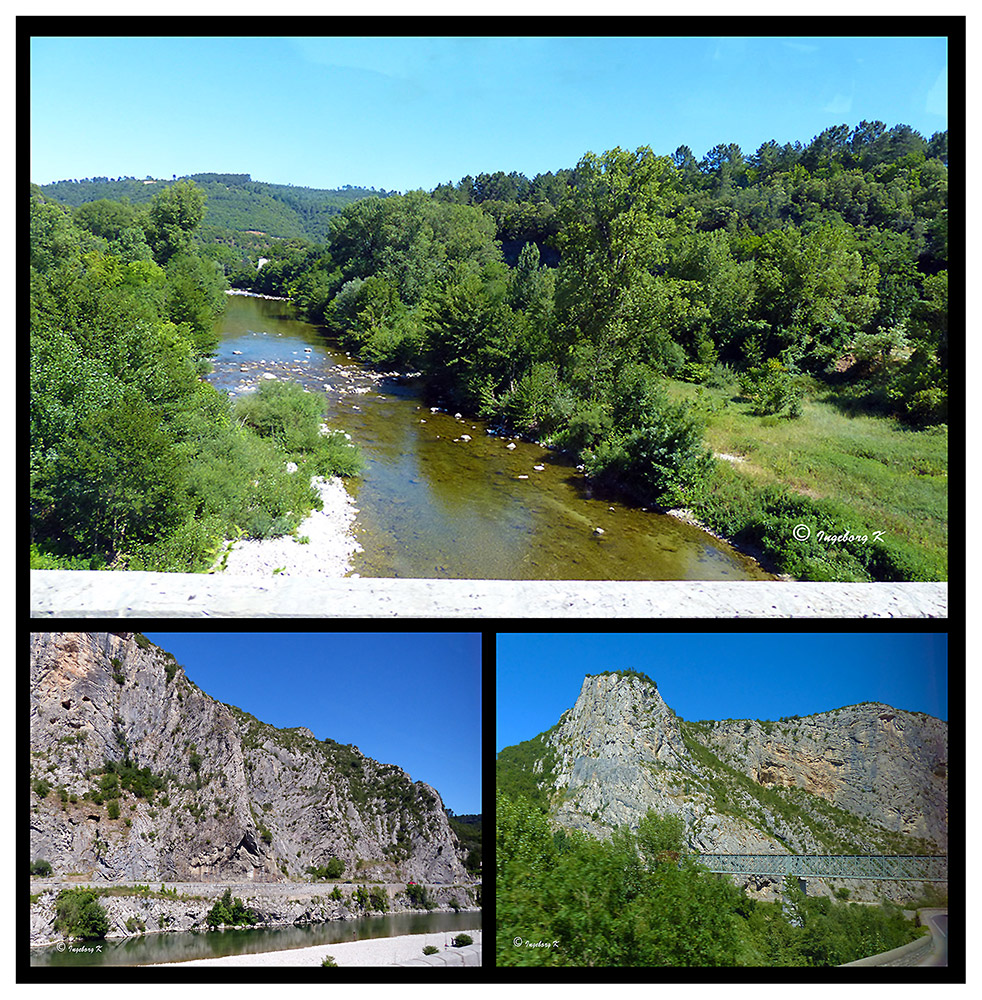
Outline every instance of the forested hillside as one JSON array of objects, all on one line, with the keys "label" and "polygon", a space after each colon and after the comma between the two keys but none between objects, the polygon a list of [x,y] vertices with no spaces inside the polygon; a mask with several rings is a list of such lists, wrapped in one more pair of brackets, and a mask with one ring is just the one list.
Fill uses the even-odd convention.
[{"label": "forested hillside", "polygon": [[[908,127],[865,122],[828,129],[806,145],[769,142],[747,157],[735,144],[720,144],[698,162],[687,146],[661,157],[647,147],[586,154],[575,167],[537,176],[482,174],[422,192],[356,202],[333,219],[327,244],[281,243],[250,285],[258,291],[292,297],[310,319],[327,324],[368,361],[422,368],[432,397],[570,452],[594,481],[649,505],[690,508],[709,527],[764,554],[778,570],[810,579],[937,579],[946,577],[947,413],[947,134],[924,138]],[[808,539],[791,534],[801,522],[810,527]]]},{"label": "forested hillside", "polygon": [[[201,189],[207,199],[203,225],[215,231],[254,231],[277,238],[300,237],[323,240],[329,234],[328,219],[354,201],[370,196],[385,197],[387,192],[347,185],[340,189],[317,189],[256,181],[248,174],[200,173],[179,179],[192,182]],[[161,179],[124,177],[116,178],[98,177],[78,180],[64,180],[41,186],[42,193],[64,204],[75,207],[98,200],[127,201],[134,205],[148,204],[169,182]]]},{"label": "forested hillside", "polygon": [[[199,253],[195,235],[204,213],[204,195],[193,183],[183,181],[158,192],[145,207],[100,199],[72,210],[53,202],[32,186],[30,207],[31,353],[30,429],[32,566],[40,568],[119,568],[187,571],[205,569],[215,561],[224,540],[242,534],[256,538],[291,531],[320,499],[310,485],[310,475],[354,471],[355,453],[340,434],[318,435],[323,405],[295,386],[264,387],[257,396],[235,405],[202,379],[214,341],[214,321],[224,307],[226,282],[219,266]],[[308,476],[287,474],[287,461],[294,461]]]},{"label": "forested hillside", "polygon": [[[662,156],[647,147],[585,154],[577,164],[528,179],[520,173],[482,173],[426,191],[351,200],[365,191],[321,192],[257,184],[244,175],[199,175],[210,206],[187,233],[189,255],[213,280],[292,299],[306,318],[327,327],[369,363],[419,368],[431,399],[568,452],[598,490],[608,489],[645,507],[684,508],[710,528],[759,554],[772,569],[806,579],[946,579],[948,347],[947,312],[947,133],[925,138],[906,126],[864,122],[827,129],[807,144],[767,142],[747,156],[735,144],[719,144],[699,161],[687,146]],[[134,203],[97,200],[59,213],[83,239],[109,241],[97,251],[130,265],[139,236],[129,221],[147,209]],[[91,195],[100,185],[62,183],[48,188],[56,197]],[[293,222],[276,230],[267,213],[288,211]],[[160,290],[157,300],[175,310],[180,296]],[[54,203],[36,194],[47,215],[59,215]],[[158,188],[127,180],[131,192]],[[318,197],[344,194],[348,205]]]}]

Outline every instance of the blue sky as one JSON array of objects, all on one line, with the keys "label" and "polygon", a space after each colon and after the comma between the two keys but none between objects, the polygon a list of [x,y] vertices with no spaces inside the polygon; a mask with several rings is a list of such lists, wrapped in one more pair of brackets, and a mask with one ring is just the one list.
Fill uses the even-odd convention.
[{"label": "blue sky", "polygon": [[627,668],[648,674],[656,682],[662,698],[681,717],[689,720],[734,718],[777,719],[795,714],[804,715],[866,701],[881,701],[896,708],[923,712],[947,720],[947,635],[937,633],[843,634],[758,633],[610,633],[594,634],[497,634],[496,751],[537,735],[557,722],[561,713],[576,702],[585,674]]},{"label": "blue sky", "polygon": [[448,807],[458,814],[481,813],[481,637],[479,633],[186,633],[154,632],[146,636],[174,656],[197,686],[218,701],[236,706],[277,727],[307,726],[317,738],[354,744],[368,757],[402,767],[414,781],[421,780],[435,787]]},{"label": "blue sky", "polygon": [[94,176],[170,177],[205,171],[249,173],[257,180],[325,188],[348,184],[405,191],[495,170],[534,174],[574,166],[583,153],[647,145],[661,155],[687,144],[699,159],[716,144],[735,142],[749,155],[767,140],[807,142],[827,126],[871,120],[908,124],[926,137],[947,128],[947,44],[945,38],[702,37],[698,38],[494,37],[458,38],[50,38],[31,40],[31,180],[40,183]]}]

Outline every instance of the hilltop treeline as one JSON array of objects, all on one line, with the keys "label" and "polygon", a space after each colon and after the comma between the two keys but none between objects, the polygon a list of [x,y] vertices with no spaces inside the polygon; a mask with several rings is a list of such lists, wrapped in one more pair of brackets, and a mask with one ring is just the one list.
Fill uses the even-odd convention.
[{"label": "hilltop treeline", "polygon": [[[267,386],[235,406],[201,378],[215,344],[214,323],[224,306],[226,282],[218,265],[200,254],[195,237],[205,209],[202,191],[190,182],[180,182],[158,193],[144,208],[105,199],[68,209],[32,188],[30,206],[30,436],[32,566],[39,568],[120,568],[188,571],[209,568],[226,538],[280,534],[292,530],[320,499],[310,485],[310,473],[352,472],[356,466],[353,451],[341,435],[319,436],[317,427],[325,405],[296,386]],[[287,461],[295,461],[307,474],[288,475]]]},{"label": "hilltop treeline", "polygon": [[[928,554],[917,539],[932,532],[924,523],[944,507],[943,494],[905,498],[889,543],[867,544],[878,523],[852,501],[870,485],[845,482],[835,500],[816,500],[814,490],[751,481],[720,470],[704,440],[705,419],[753,418],[765,437],[768,420],[798,421],[820,402],[847,414],[878,415],[918,429],[947,421],[947,136],[942,132],[926,140],[911,129],[866,122],[827,130],[807,145],[768,143],[746,158],[735,144],[717,146],[698,162],[686,146],[665,157],[645,148],[586,154],[575,167],[527,179],[519,174],[483,174],[423,192],[358,201],[333,218],[325,244],[289,241],[270,248],[269,261],[247,284],[255,290],[293,298],[308,318],[334,330],[368,362],[419,367],[433,400],[481,416],[570,453],[597,485],[611,487],[645,505],[690,506],[709,525],[766,553],[778,570],[813,579],[936,579],[945,575],[943,551]],[[832,480],[880,445],[843,440],[844,455],[816,456],[810,475]],[[833,548],[791,534],[802,521],[844,539]],[[686,402],[679,383],[700,386],[702,407]],[[816,419],[807,430],[814,441],[829,441]]]},{"label": "hilltop treeline", "polygon": [[[943,440],[896,436],[897,425],[944,434],[948,394],[947,265],[947,133],[925,138],[907,126],[866,122],[827,129],[807,144],[770,141],[748,156],[735,144],[719,144],[698,161],[688,146],[660,156],[647,147],[585,154],[575,166],[528,178],[518,173],[481,173],[425,191],[357,200],[327,218],[324,238],[272,240],[260,233],[210,234],[201,249],[233,285],[292,299],[308,320],[325,325],[368,362],[418,368],[431,400],[482,417],[568,453],[594,483],[649,507],[688,507],[713,530],[764,553],[776,570],[809,579],[940,579],[946,575],[943,533],[946,475]],[[746,451],[779,434],[789,442],[764,475],[744,476],[715,460],[706,438],[707,423],[719,426]],[[830,430],[832,413],[881,417],[881,425]],[[802,522],[812,529],[805,539],[792,532]],[[788,426],[802,426],[800,442],[787,433]]]}]

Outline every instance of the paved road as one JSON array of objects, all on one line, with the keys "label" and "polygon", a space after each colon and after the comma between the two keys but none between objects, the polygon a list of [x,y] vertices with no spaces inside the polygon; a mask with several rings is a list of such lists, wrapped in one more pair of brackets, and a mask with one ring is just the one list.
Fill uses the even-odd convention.
[{"label": "paved road", "polygon": [[933,952],[929,958],[919,964],[927,966],[947,966],[947,946],[948,914],[944,912],[931,914],[926,921],[931,930],[934,944]]}]

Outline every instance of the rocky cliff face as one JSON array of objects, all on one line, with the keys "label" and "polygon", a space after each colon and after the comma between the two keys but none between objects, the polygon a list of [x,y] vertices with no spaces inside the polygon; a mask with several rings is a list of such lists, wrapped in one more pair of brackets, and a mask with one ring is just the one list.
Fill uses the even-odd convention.
[{"label": "rocky cliff face", "polygon": [[437,790],[411,779],[399,767],[370,760],[355,747],[316,739],[307,728],[280,730],[211,698],[192,683],[173,657],[136,633],[35,633],[31,640],[32,858],[49,860],[56,874],[73,873],[116,880],[272,881],[301,876],[308,866],[324,866],[332,856],[344,860],[346,876],[450,882],[464,877],[457,839],[449,826]]},{"label": "rocky cliff face", "polygon": [[944,849],[947,844],[947,724],[931,716],[894,709],[882,703],[868,703],[774,723],[753,720],[717,722],[705,734],[706,746],[763,787],[800,788],[852,814],[864,818],[885,829],[929,841]]},{"label": "rocky cliff face", "polygon": [[944,852],[947,839],[947,723],[875,703],[775,723],[752,720],[694,723],[680,720],[661,698],[654,683],[644,676],[628,672],[586,677],[576,703],[549,732],[522,745],[521,755],[501,751],[498,770],[518,767],[531,773],[556,824],[604,836],[621,823],[635,828],[648,809],[683,816],[690,848],[701,853],[915,854]]}]

